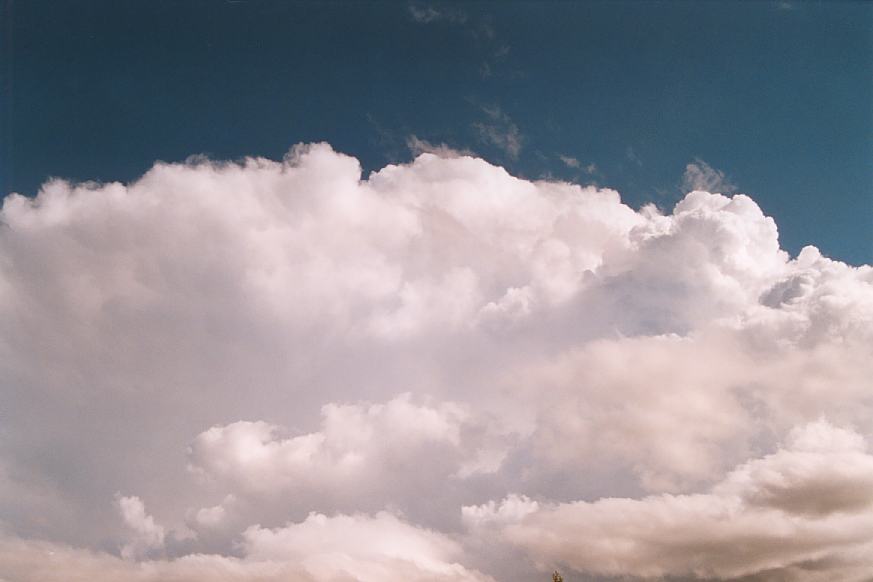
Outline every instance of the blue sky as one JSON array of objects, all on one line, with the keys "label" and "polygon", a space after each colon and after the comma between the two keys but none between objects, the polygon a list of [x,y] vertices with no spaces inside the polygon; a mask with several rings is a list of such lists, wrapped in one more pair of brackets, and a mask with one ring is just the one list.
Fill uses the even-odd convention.
[{"label": "blue sky", "polygon": [[324,141],[361,159],[367,171],[410,158],[409,136],[473,151],[525,178],[553,177],[614,187],[635,207],[650,200],[667,209],[678,199],[685,165],[698,159],[721,171],[738,190],[749,193],[778,221],[782,245],[794,254],[805,244],[817,244],[825,254],[853,263],[871,262],[873,222],[873,4],[858,2],[498,2],[446,3],[366,2],[292,2],[239,0],[208,2],[6,2],[4,18],[4,105],[2,189],[33,195],[47,177],[130,181],[158,160],[176,161],[201,152],[217,159],[256,155],[278,158],[295,142]]}]

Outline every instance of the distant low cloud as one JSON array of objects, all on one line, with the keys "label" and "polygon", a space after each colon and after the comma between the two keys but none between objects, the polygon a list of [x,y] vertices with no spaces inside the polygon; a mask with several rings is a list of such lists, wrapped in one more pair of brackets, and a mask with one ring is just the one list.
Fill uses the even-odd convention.
[{"label": "distant low cloud", "polygon": [[[594,577],[863,582],[873,568],[873,424],[873,268],[834,262],[809,245],[795,257],[780,248],[777,224],[747,195],[718,193],[728,178],[699,160],[688,166],[688,193],[671,209],[629,207],[615,190],[551,180],[527,180],[471,154],[412,136],[413,160],[364,173],[360,162],[324,143],[295,145],[282,160],[160,162],[131,184],[48,181],[35,198],[7,195],[0,211],[0,391],[4,411],[0,474],[0,579],[20,582],[95,580],[122,582],[365,581],[528,582],[560,569],[568,580]],[[500,108],[482,111],[483,141],[519,157],[525,153],[518,128]],[[574,173],[586,169],[583,160],[566,156]]]},{"label": "distant low cloud", "polygon": [[[518,512],[504,529],[505,537],[531,552],[538,561],[563,563],[580,570],[608,576],[637,576],[646,578],[687,577],[701,579],[777,578],[781,580],[865,580],[873,566],[873,517],[868,510],[873,504],[873,457],[866,452],[866,444],[858,434],[821,422],[793,430],[787,446],[768,456],[741,465],[706,493],[691,495],[660,495],[637,500],[616,498],[561,504]],[[486,510],[469,508],[468,515],[480,515]],[[501,504],[501,510],[514,500],[509,498]]]},{"label": "distant low cloud", "polygon": [[302,522],[271,529],[254,526],[245,531],[243,545],[248,562],[298,563],[313,580],[322,581],[353,579],[363,582],[386,582],[444,580],[454,582],[494,582],[489,578],[454,561],[464,555],[460,545],[443,534],[410,525],[387,511],[372,516],[311,514]]},{"label": "distant low cloud", "polygon": [[328,582],[351,579],[362,582],[494,582],[493,578],[457,563],[464,556],[462,547],[444,534],[411,525],[388,511],[372,515],[328,515],[311,513],[303,520],[271,529],[254,525],[242,532],[238,550],[241,556],[224,556],[212,554],[191,554],[175,559],[143,561],[123,560],[104,552],[87,551],[49,542],[27,542],[16,538],[0,537],[0,571],[11,580],[50,582],[65,582],[71,580],[111,580],[117,582],[247,582],[254,580],[269,582]]}]

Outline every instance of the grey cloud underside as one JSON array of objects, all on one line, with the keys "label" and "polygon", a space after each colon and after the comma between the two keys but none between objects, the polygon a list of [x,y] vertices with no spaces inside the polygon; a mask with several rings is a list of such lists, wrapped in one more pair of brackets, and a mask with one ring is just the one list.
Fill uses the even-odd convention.
[{"label": "grey cloud underside", "polygon": [[[873,365],[873,269],[831,261],[809,246],[793,260],[778,245],[776,224],[748,196],[690,192],[670,213],[624,206],[617,192],[565,183],[523,181],[480,159],[443,147],[362,178],[358,161],[316,144],[295,147],[283,161],[161,163],[131,185],[48,182],[35,200],[11,194],[4,200],[0,241],[0,370],[3,437],[0,443],[0,579],[30,581],[110,578],[114,580],[388,580],[531,580],[556,567],[571,575],[776,580],[866,580],[873,566],[873,458],[869,454]],[[725,178],[700,162],[690,172],[700,179]]]}]

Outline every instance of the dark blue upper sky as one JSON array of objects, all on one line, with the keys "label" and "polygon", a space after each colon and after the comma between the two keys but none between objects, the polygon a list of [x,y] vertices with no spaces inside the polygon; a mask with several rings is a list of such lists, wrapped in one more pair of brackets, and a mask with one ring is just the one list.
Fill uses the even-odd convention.
[{"label": "dark blue upper sky", "polygon": [[[49,175],[76,179],[129,180],[143,173],[156,160],[177,161],[197,152],[224,159],[257,154],[279,159],[294,142],[323,140],[361,159],[367,170],[410,159],[409,136],[468,149],[527,178],[550,176],[615,187],[634,207],[651,200],[668,209],[680,194],[679,184],[686,164],[698,158],[721,170],[739,191],[750,193],[778,222],[783,246],[794,253],[805,243],[817,244],[828,255],[854,263],[873,262],[873,4],[780,2],[284,2],[268,0],[168,1],[6,1],[3,7],[3,112],[1,181],[4,193],[14,191],[32,195]],[[579,169],[562,162],[561,156],[578,159]]]}]

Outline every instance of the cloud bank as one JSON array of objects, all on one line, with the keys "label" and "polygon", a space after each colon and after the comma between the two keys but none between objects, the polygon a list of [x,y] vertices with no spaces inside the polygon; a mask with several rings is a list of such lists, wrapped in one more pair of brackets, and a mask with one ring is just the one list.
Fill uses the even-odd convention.
[{"label": "cloud bank", "polygon": [[671,211],[625,206],[616,191],[560,182],[523,180],[465,152],[434,150],[363,177],[358,161],[323,144],[298,145],[281,161],[159,163],[131,185],[48,181],[35,198],[7,195],[0,216],[0,422],[0,578],[14,581],[77,580],[533,580],[556,568],[579,576],[775,580],[864,580],[873,566],[873,458],[870,454],[873,359],[873,269],[832,261],[810,246],[793,258],[779,248],[777,226],[746,194],[728,196],[697,189],[721,174],[698,165],[685,176],[693,188]]}]

